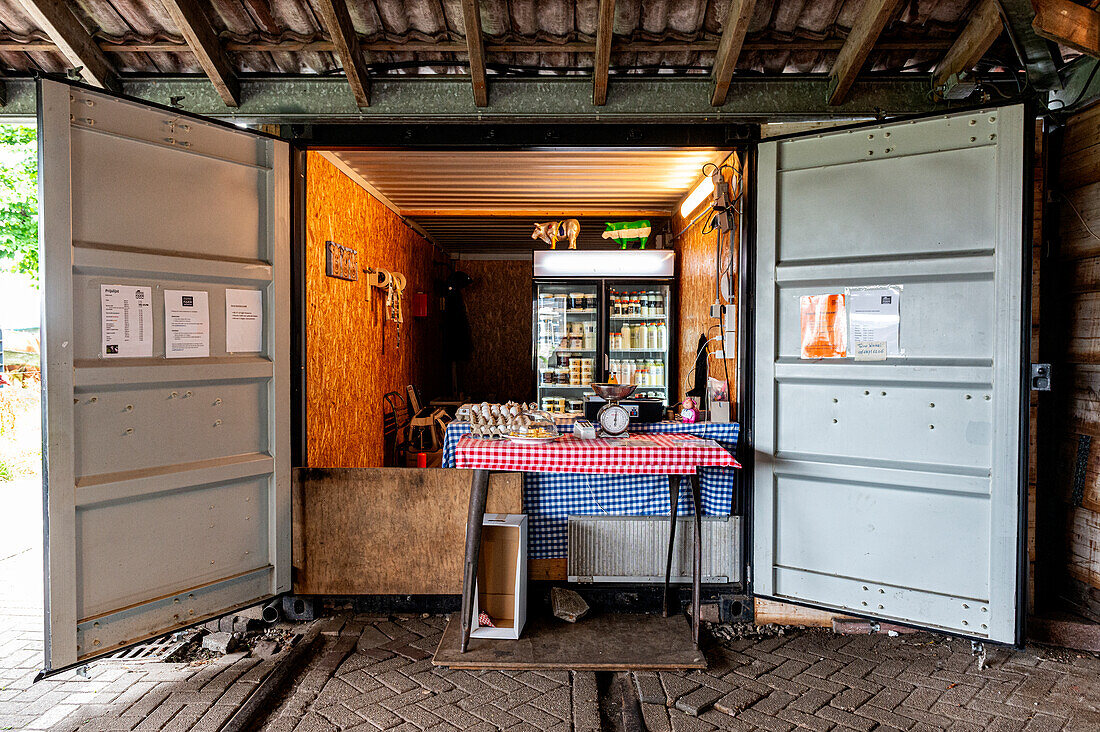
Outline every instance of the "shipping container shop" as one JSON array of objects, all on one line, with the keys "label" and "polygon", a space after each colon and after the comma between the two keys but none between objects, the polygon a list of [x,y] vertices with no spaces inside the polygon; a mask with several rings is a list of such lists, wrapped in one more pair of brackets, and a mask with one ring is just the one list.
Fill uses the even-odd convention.
[{"label": "shipping container shop", "polygon": [[[1078,73],[1045,109],[993,85],[964,101],[958,72],[933,95],[897,75],[859,82],[847,112],[825,113],[827,78],[765,82],[724,69],[719,46],[714,75],[665,86],[660,77],[616,78],[609,98],[606,68],[577,100],[573,81],[495,80],[487,103],[484,68],[457,102],[443,79],[376,80],[379,103],[369,111],[350,60],[341,76],[227,79],[199,55],[208,78],[163,80],[152,71],[93,86],[49,73],[12,83],[7,114],[37,112],[40,158],[46,645],[47,674],[240,610],[273,602],[299,618],[350,605],[363,613],[452,613],[432,662],[457,668],[705,668],[704,621],[822,623],[848,617],[1007,645],[1066,632],[1054,619],[1100,620],[1100,503],[1090,438],[1096,433],[1094,311],[1100,106],[1055,116],[1054,100],[1073,107],[1096,83]],[[939,69],[930,45],[920,71]],[[760,92],[729,92],[732,77]],[[867,54],[841,77],[851,86]]]}]

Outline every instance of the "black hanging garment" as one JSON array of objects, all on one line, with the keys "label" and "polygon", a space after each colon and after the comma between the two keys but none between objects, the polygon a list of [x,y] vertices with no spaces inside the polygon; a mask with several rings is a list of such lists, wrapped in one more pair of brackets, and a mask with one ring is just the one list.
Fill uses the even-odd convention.
[{"label": "black hanging garment", "polygon": [[698,339],[696,360],[694,366],[694,378],[692,388],[686,394],[696,399],[697,408],[703,408],[707,393],[708,362],[709,358],[707,351],[707,339],[705,334],[701,334]]},{"label": "black hanging garment", "polygon": [[472,337],[462,293],[463,289],[472,283],[472,278],[463,271],[455,271],[447,279],[442,286],[444,302],[442,322],[443,327],[442,340],[443,355],[446,361],[461,362],[469,360],[472,349]]}]

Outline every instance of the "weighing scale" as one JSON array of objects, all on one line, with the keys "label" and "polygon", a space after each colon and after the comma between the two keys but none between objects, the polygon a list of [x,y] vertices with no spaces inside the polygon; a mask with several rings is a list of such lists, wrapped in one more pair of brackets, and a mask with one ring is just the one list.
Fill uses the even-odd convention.
[{"label": "weighing scale", "polygon": [[596,416],[600,436],[615,438],[627,435],[631,417],[627,408],[617,402],[628,397],[636,390],[636,385],[628,384],[591,383],[591,387],[599,397],[607,401],[600,409]]}]

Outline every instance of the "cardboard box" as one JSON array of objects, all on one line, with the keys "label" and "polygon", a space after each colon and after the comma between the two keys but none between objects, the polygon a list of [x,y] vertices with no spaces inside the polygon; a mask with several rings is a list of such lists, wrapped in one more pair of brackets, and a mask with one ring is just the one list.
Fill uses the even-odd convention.
[{"label": "cardboard box", "polygon": [[[484,516],[477,579],[474,596],[471,637],[507,639],[519,639],[525,622],[527,598],[527,516],[523,514],[488,514]],[[482,611],[487,613],[496,627],[479,627],[477,618]]]}]

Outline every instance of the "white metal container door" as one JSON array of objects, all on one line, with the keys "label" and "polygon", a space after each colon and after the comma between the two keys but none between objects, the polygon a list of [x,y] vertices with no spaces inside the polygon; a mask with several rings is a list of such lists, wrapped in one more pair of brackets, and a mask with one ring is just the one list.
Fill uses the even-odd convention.
[{"label": "white metal container door", "polygon": [[[285,143],[149,105],[53,81],[39,81],[39,119],[43,315],[46,671],[56,670],[258,601],[290,589],[289,338],[289,149]],[[165,307],[167,290],[189,293],[188,307],[208,301],[208,356],[166,359]],[[261,292],[262,318],[259,346],[235,343],[227,352],[226,290]],[[129,346],[103,344],[103,286],[149,288],[131,296]],[[151,307],[138,318],[139,302],[151,298]],[[151,327],[151,345],[136,331]]]},{"label": "white metal container door", "polygon": [[[755,438],[753,578],[755,594],[1004,642],[1016,640],[1020,495],[1024,240],[1023,211],[1024,109],[1018,106],[877,125],[760,144],[755,375]],[[801,359],[800,297],[880,285],[900,286],[900,346],[905,355],[879,362],[852,358]]]}]

